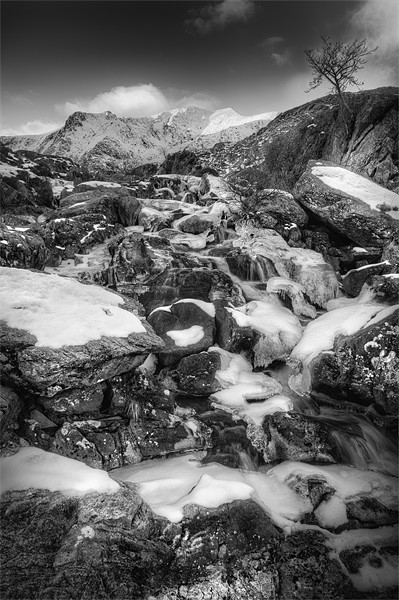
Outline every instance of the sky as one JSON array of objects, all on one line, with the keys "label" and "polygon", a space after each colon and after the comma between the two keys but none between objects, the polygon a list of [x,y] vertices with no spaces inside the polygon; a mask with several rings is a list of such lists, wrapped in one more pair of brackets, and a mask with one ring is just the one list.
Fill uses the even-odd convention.
[{"label": "sky", "polygon": [[386,85],[398,85],[399,13],[397,0],[214,0],[210,1],[172,0],[67,0],[1,0],[1,57],[2,135],[40,134],[57,129],[73,111],[101,112],[109,110],[121,117],[149,116],[170,109],[193,105],[212,110],[229,107],[244,115],[286,110],[328,93],[328,85],[309,93],[305,92],[312,77],[303,50],[320,46],[320,35],[346,42],[366,38],[370,48],[379,46],[359,74],[364,90]]}]

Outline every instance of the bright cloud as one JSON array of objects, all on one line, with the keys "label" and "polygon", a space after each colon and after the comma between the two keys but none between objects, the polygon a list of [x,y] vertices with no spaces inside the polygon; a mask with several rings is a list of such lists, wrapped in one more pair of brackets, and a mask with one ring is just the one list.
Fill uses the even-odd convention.
[{"label": "bright cloud", "polygon": [[214,2],[212,5],[204,7],[200,12],[195,15],[186,22],[190,27],[199,33],[204,34],[208,34],[213,30],[223,28],[233,23],[247,21],[254,12],[254,0],[223,0],[220,2]]},{"label": "bright cloud", "polygon": [[98,93],[95,97],[83,100],[67,101],[56,106],[56,111],[66,117],[76,111],[99,113],[98,112],[110,111],[120,117],[135,117],[150,116],[165,111],[190,105],[213,110],[218,104],[217,98],[206,93],[191,93],[187,91],[175,90],[165,93],[152,84],[141,84],[133,86],[118,86],[108,91]]},{"label": "bright cloud", "polygon": [[162,91],[152,84],[140,84],[132,86],[118,86],[113,88],[109,91],[98,93],[94,98],[82,100],[68,101],[61,105],[56,106],[57,111],[64,115],[69,115],[75,111],[92,112],[96,113],[100,112],[109,111],[114,112],[117,116],[128,117],[149,116],[169,109],[169,103]]},{"label": "bright cloud", "polygon": [[48,133],[56,130],[61,127],[61,123],[51,122],[47,122],[39,120],[33,120],[14,128],[5,128],[1,130],[1,135],[9,136],[24,135],[35,135]]}]

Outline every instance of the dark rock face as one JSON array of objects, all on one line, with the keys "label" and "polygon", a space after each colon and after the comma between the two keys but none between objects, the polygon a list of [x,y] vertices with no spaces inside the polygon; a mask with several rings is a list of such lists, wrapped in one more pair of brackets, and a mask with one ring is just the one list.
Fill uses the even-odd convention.
[{"label": "dark rock face", "polygon": [[389,273],[391,269],[391,265],[382,263],[381,264],[367,265],[360,268],[349,271],[342,279],[342,286],[348,296],[355,297],[359,294],[365,282],[375,275],[380,275],[384,273]]},{"label": "dark rock face", "polygon": [[0,158],[8,167],[1,176],[1,188],[0,195],[2,215],[27,215],[36,216],[49,209],[53,208],[54,203],[53,192],[50,181],[60,177],[67,180],[81,180],[88,176],[78,165],[69,159],[48,155],[42,155],[32,151],[22,150],[11,152],[10,148],[0,142]]},{"label": "dark rock face", "polygon": [[241,353],[245,355],[249,358],[253,358],[253,350],[261,335],[249,326],[243,327],[239,326],[233,315],[227,310],[224,302],[221,301],[216,303],[216,314],[217,334],[216,341],[222,348],[230,352],[237,353]]},{"label": "dark rock face", "polygon": [[340,337],[336,339],[332,353],[323,353],[313,360],[310,365],[313,390],[365,406],[375,404],[387,414],[397,414],[398,408],[399,386],[399,335],[399,309],[390,315],[350,336]]},{"label": "dark rock face", "polygon": [[261,429],[250,425],[247,430],[248,437],[257,450],[262,453],[266,462],[289,460],[308,462],[314,461],[332,463],[339,461],[339,450],[327,427],[322,423],[308,416],[298,413],[284,413],[278,412],[265,417]]},{"label": "dark rock face", "polygon": [[185,357],[180,361],[176,369],[178,379],[177,383],[179,390],[185,393],[203,396],[207,396],[221,389],[221,385],[216,381],[215,376],[216,372],[221,368],[221,358],[219,353],[213,352],[203,352]]},{"label": "dark rock face", "polygon": [[340,567],[329,559],[329,552],[324,543],[324,537],[321,533],[314,531],[296,532],[282,542],[279,566],[280,582],[280,592],[279,599],[284,600],[308,600],[313,599],[334,600],[343,599],[352,600],[361,596],[353,587],[344,575]]},{"label": "dark rock face", "polygon": [[[316,161],[310,161],[306,170],[295,185],[294,195],[301,205],[316,215],[324,222],[339,233],[347,237],[354,242],[361,245],[382,247],[398,229],[398,223],[394,220],[382,213],[371,209],[367,203],[352,195],[350,191],[346,192],[336,189],[322,181],[317,172],[318,166],[335,167],[332,163]],[[383,195],[384,189],[375,186],[375,195],[379,189]]]},{"label": "dark rock face", "polygon": [[126,188],[123,187],[115,189],[106,189],[102,188],[70,195],[63,201],[58,217],[61,218],[74,218],[80,215],[104,215],[112,223],[119,223],[125,226],[135,225],[141,208],[139,200],[130,194]]},{"label": "dark rock face", "polygon": [[272,190],[264,189],[256,197],[248,199],[249,203],[253,203],[253,209],[259,220],[261,226],[268,227],[267,220],[264,221],[265,217],[272,217],[275,221],[276,228],[281,234],[284,230],[284,227],[294,224],[300,227],[305,227],[308,221],[308,217],[304,210],[294,199],[292,195],[281,190],[270,189]]},{"label": "dark rock face", "polygon": [[4,267],[25,268],[43,269],[48,259],[50,252],[47,248],[42,237],[25,227],[19,228],[21,231],[11,226],[0,225],[0,266]]},{"label": "dark rock face", "polygon": [[138,295],[139,299],[148,312],[158,307],[180,299],[191,298],[208,302],[213,302],[219,300],[227,300],[236,306],[245,303],[245,299],[239,287],[234,283],[229,275],[215,269],[201,267],[183,268],[171,267],[159,275],[149,279],[145,283],[149,289]]},{"label": "dark rock face", "polygon": [[79,498],[41,491],[13,492],[3,495],[1,503],[3,576],[1,581],[2,597],[11,600],[70,598],[87,598],[87,600],[142,599],[152,596],[172,598],[185,597],[193,598],[203,591],[205,598],[220,600],[224,598],[262,600],[275,598],[277,575],[273,557],[279,535],[262,509],[252,501],[239,501],[213,509],[204,509],[194,506],[187,507],[182,523],[173,524],[155,515],[138,496],[133,485],[126,484],[114,495],[92,494]]}]

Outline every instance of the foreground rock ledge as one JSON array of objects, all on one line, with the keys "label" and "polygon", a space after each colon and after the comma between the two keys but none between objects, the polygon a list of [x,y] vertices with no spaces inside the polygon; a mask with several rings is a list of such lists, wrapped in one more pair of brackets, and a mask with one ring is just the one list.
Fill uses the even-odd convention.
[{"label": "foreground rock ledge", "polygon": [[[49,599],[124,600],[156,598],[160,600],[187,598],[209,600],[279,600],[321,598],[329,600],[367,598],[372,596],[356,592],[338,565],[330,561],[320,534],[313,532],[297,534],[282,544],[282,537],[263,510],[253,500],[237,501],[212,510],[193,505],[185,508],[183,521],[175,524],[155,515],[139,497],[133,484],[123,484],[116,494],[90,494],[79,498],[38,490],[4,493],[1,498],[2,536],[1,558],[4,562],[0,587],[4,600]],[[395,597],[384,594],[371,597]]]},{"label": "foreground rock ledge", "polygon": [[146,321],[138,316],[138,304],[97,286],[87,286],[66,278],[25,270],[0,268],[2,284],[2,301],[5,308],[0,325],[0,338],[2,349],[1,367],[3,382],[11,387],[35,393],[42,392],[51,395],[65,389],[87,386],[131,370],[143,362],[147,355],[163,347],[163,343]]}]

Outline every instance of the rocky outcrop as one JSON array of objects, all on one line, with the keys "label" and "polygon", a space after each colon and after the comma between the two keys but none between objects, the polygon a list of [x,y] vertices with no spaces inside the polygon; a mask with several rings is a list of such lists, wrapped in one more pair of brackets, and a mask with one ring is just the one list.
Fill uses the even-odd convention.
[{"label": "rocky outcrop", "polygon": [[399,223],[383,212],[377,210],[379,206],[385,206],[387,210],[399,207],[399,196],[385,189],[368,179],[362,177],[348,170],[330,163],[318,161],[310,161],[305,172],[295,185],[294,196],[305,208],[313,213],[334,230],[359,245],[382,247],[399,227]]},{"label": "rocky outcrop", "polygon": [[351,117],[348,124],[342,117],[338,97],[334,95],[326,96],[279,114],[274,120],[256,134],[233,145],[217,145],[208,153],[204,153],[198,158],[203,166],[211,166],[230,178],[260,183],[264,185],[290,191],[304,171],[309,160],[326,160],[353,169],[360,174],[372,178],[375,182],[397,192],[399,184],[399,173],[396,161],[398,149],[398,88],[386,87],[345,94],[345,98],[350,107]]},{"label": "rocky outcrop", "polygon": [[[138,495],[133,484],[122,484],[120,490],[113,495],[95,494],[80,497],[66,497],[61,494],[42,491],[13,492],[3,495],[1,503],[2,527],[2,547],[1,556],[3,560],[2,597],[11,600],[64,597],[74,598],[84,595],[89,600],[109,600],[114,597],[143,599],[149,596],[160,598],[193,598],[199,594],[218,600],[226,597],[256,600],[267,597],[274,597],[277,585],[277,574],[273,558],[279,534],[262,509],[252,501],[238,501],[212,510],[194,506],[186,507],[183,522],[174,524],[154,515]],[[29,555],[29,570],[25,567]]]},{"label": "rocky outcrop", "polygon": [[42,237],[30,230],[29,227],[15,227],[8,225],[0,225],[0,267],[6,267],[43,269],[49,257],[50,253]]},{"label": "rocky outcrop", "polygon": [[388,414],[397,414],[398,410],[399,384],[399,350],[398,339],[399,327],[398,323],[399,315],[399,309],[392,311],[393,307],[386,309],[386,316],[378,315],[374,323],[349,336],[337,337],[332,352],[323,353],[311,362],[310,368],[313,391],[326,393],[334,397],[357,403],[364,406],[375,404],[379,409]]}]

